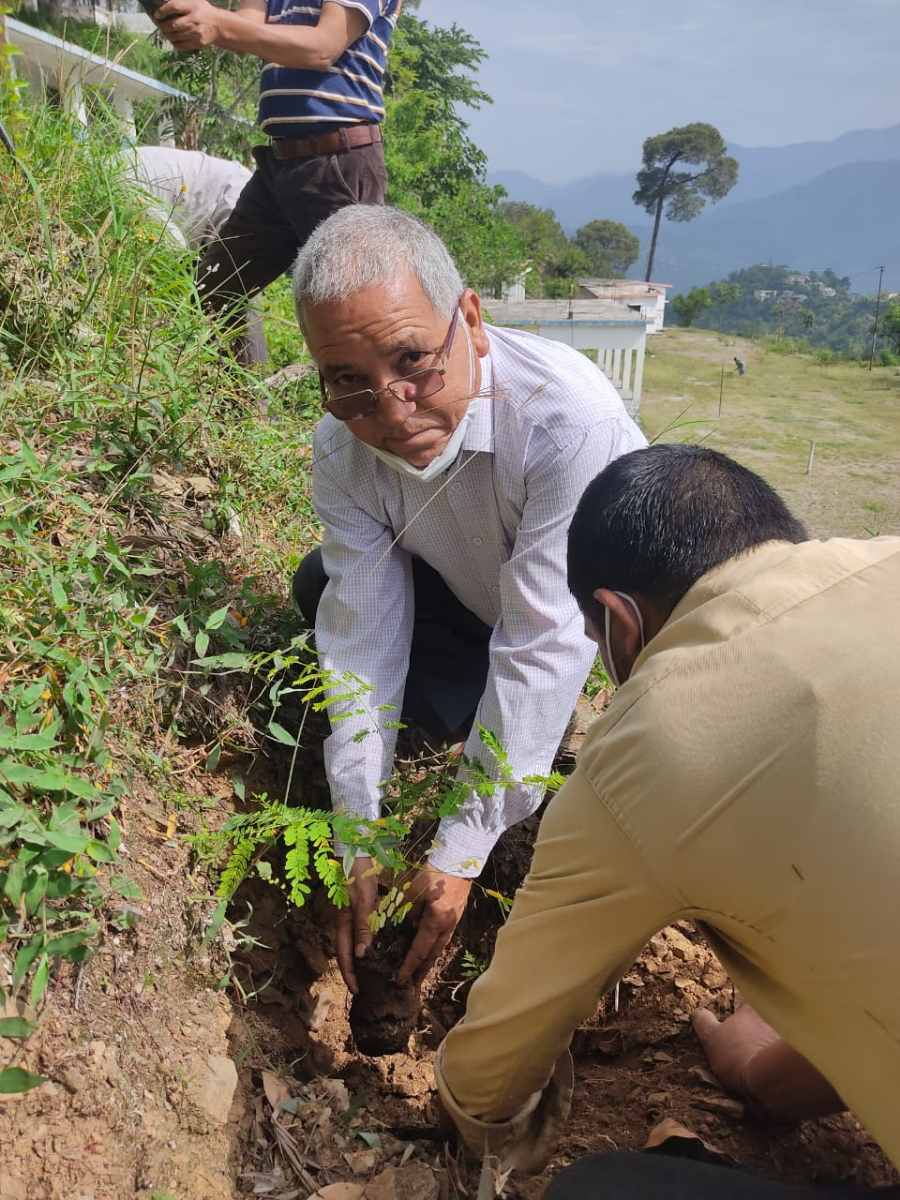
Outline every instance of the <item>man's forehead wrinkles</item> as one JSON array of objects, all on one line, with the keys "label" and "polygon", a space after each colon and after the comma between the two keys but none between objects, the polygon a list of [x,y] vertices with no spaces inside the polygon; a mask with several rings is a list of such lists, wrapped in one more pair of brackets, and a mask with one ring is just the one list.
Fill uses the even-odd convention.
[{"label": "man's forehead wrinkles", "polygon": [[[329,369],[344,369],[355,364],[343,360],[356,353],[365,354],[373,350],[380,354],[390,355],[399,350],[413,347],[418,348],[433,341],[433,333],[424,323],[418,324],[409,323],[397,329],[371,330],[355,330],[321,346],[319,353],[322,360],[327,362]],[[341,362],[333,362],[329,359],[332,353],[341,355]]]}]

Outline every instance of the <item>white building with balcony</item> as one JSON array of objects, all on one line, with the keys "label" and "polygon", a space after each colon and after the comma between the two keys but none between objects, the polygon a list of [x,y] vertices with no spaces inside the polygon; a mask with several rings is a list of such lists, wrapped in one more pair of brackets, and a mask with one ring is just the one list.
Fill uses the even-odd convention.
[{"label": "white building with balcony", "polygon": [[589,353],[618,390],[629,414],[636,420],[639,415],[648,324],[648,320],[625,305],[601,300],[575,298],[571,300],[536,299],[513,302],[485,300],[486,318],[496,326],[525,329]]},{"label": "white building with balcony", "polygon": [[602,300],[623,305],[643,318],[647,322],[649,334],[663,330],[668,289],[673,285],[627,279],[601,279],[583,278],[577,280],[576,298]]}]

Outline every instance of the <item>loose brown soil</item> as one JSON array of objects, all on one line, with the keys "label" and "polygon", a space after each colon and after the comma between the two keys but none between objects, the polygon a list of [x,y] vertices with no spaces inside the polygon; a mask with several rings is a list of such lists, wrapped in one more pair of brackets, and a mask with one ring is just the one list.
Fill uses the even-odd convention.
[{"label": "loose brown soil", "polygon": [[[228,781],[205,775],[184,755],[181,804],[176,811],[138,780],[124,812],[128,854],[145,896],[135,930],[111,935],[84,967],[58,979],[39,1032],[28,1046],[23,1064],[46,1074],[51,1082],[23,1097],[0,1100],[0,1200],[228,1200],[260,1194],[280,1200],[306,1200],[319,1185],[346,1180],[364,1183],[386,1170],[397,1200],[413,1199],[427,1167],[448,1199],[476,1194],[473,1172],[444,1147],[432,1101],[434,1051],[447,1030],[463,1013],[470,982],[462,953],[488,960],[501,916],[497,901],[477,890],[449,952],[418,995],[393,989],[377,961],[395,967],[405,949],[402,941],[369,967],[380,981],[353,1010],[334,963],[330,912],[318,893],[303,910],[289,909],[281,892],[255,879],[241,890],[232,915],[241,924],[225,947],[204,948],[201,933],[211,910],[208,883],[193,870],[181,834],[196,829],[200,811],[227,810]],[[609,996],[574,1038],[578,1090],[571,1120],[551,1165],[539,1176],[510,1179],[504,1194],[514,1200],[537,1200],[552,1174],[582,1155],[617,1148],[640,1148],[657,1122],[673,1117],[736,1162],[789,1181],[889,1183],[897,1177],[866,1131],[850,1115],[788,1128],[760,1124],[714,1083],[690,1028],[690,1013],[702,1004],[727,1014],[734,1001],[731,985],[697,929],[681,924],[657,934],[621,985],[618,1012]],[[482,880],[486,887],[510,895],[526,872],[537,822],[531,819],[502,838]],[[311,755],[305,779],[312,786],[318,769]],[[234,981],[228,991],[217,986],[226,974]]]},{"label": "loose brown soil", "polygon": [[357,963],[356,971],[359,993],[352,1000],[349,1016],[350,1028],[355,1046],[362,1055],[379,1056],[404,1052],[418,1021],[420,1006],[419,989],[412,984],[400,984],[397,979],[400,969],[413,940],[413,929],[408,924],[398,928],[389,925],[379,933],[366,956]]}]

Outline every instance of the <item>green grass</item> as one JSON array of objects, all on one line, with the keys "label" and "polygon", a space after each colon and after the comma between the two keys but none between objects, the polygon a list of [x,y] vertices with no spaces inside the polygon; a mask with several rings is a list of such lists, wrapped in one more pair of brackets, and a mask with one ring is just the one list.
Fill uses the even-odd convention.
[{"label": "green grass", "polygon": [[[821,362],[814,355],[789,353],[745,339],[703,331],[673,329],[650,338],[641,415],[642,425],[650,439],[701,442],[731,455],[769,480],[815,536],[867,536],[875,534],[900,534],[900,373],[895,367],[877,367],[871,372],[852,362]],[[739,378],[732,361],[735,353],[747,363],[747,375]],[[721,418],[718,414],[722,368],[725,372]],[[816,450],[810,475],[806,473],[812,441]]]}]

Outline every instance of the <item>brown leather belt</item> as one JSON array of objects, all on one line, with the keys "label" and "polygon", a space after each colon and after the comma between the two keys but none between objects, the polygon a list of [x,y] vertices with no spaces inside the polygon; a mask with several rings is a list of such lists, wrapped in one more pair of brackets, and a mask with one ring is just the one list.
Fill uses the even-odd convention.
[{"label": "brown leather belt", "polygon": [[354,148],[379,143],[383,140],[379,124],[362,124],[339,129],[335,132],[307,138],[272,138],[271,146],[274,155],[278,160],[303,158],[341,153]]}]

